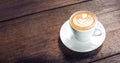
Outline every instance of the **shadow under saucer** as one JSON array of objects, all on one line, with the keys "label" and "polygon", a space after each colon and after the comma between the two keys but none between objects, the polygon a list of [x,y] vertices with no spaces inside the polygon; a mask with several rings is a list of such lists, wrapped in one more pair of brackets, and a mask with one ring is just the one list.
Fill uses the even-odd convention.
[{"label": "shadow under saucer", "polygon": [[62,42],[59,36],[58,40],[58,44],[60,49],[63,54],[64,59],[69,60],[67,61],[71,61],[82,60],[83,59],[92,57],[96,55],[100,50],[102,46],[102,45],[96,49],[92,51],[88,52],[84,52],[83,54],[83,52],[79,52],[73,51],[66,47]]}]

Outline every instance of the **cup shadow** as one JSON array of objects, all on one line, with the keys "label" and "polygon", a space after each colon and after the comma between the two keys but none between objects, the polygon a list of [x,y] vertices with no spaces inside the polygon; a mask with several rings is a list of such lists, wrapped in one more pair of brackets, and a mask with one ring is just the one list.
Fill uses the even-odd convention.
[{"label": "cup shadow", "polygon": [[73,51],[66,47],[62,42],[60,38],[60,35],[58,38],[58,45],[62,53],[65,60],[72,61],[77,61],[88,58],[91,58],[97,54],[100,50],[102,46],[102,45],[98,48],[94,50],[89,52],[86,52],[82,53],[84,52],[79,52]]}]

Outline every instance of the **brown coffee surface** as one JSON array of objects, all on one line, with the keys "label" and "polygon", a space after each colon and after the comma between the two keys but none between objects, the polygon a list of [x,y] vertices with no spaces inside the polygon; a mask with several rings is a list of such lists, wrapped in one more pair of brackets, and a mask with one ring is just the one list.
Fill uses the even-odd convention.
[{"label": "brown coffee surface", "polygon": [[74,29],[79,30],[88,30],[94,27],[94,26],[96,22],[96,16],[92,13],[88,11],[79,11],[75,13],[70,17],[70,24]]}]

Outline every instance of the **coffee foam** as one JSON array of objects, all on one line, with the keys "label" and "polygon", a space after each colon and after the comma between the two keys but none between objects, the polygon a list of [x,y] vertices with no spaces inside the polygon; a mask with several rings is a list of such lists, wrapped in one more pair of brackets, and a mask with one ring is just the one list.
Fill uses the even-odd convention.
[{"label": "coffee foam", "polygon": [[92,28],[95,24],[96,20],[96,16],[92,13],[88,11],[79,11],[75,13],[71,16],[70,21],[70,23],[72,27],[78,30],[87,30]]}]

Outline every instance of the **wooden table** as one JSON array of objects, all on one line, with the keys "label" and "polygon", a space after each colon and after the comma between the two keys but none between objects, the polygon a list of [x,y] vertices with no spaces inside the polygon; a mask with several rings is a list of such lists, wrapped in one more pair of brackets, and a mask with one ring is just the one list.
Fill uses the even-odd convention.
[{"label": "wooden table", "polygon": [[[50,63],[48,62],[53,63],[119,63],[120,61],[120,0],[73,0],[11,0],[13,1],[7,0],[2,0],[4,1],[0,1],[0,63]],[[65,46],[61,44],[59,36],[59,32],[62,25],[66,20],[68,20],[72,13],[73,13],[80,10],[88,10],[95,13],[97,16],[99,20],[104,26],[106,30],[107,35],[103,45],[100,51],[95,55],[84,59],[66,56],[63,54],[66,52],[63,52],[64,48],[61,48]],[[74,56],[74,54],[71,55]]]}]

